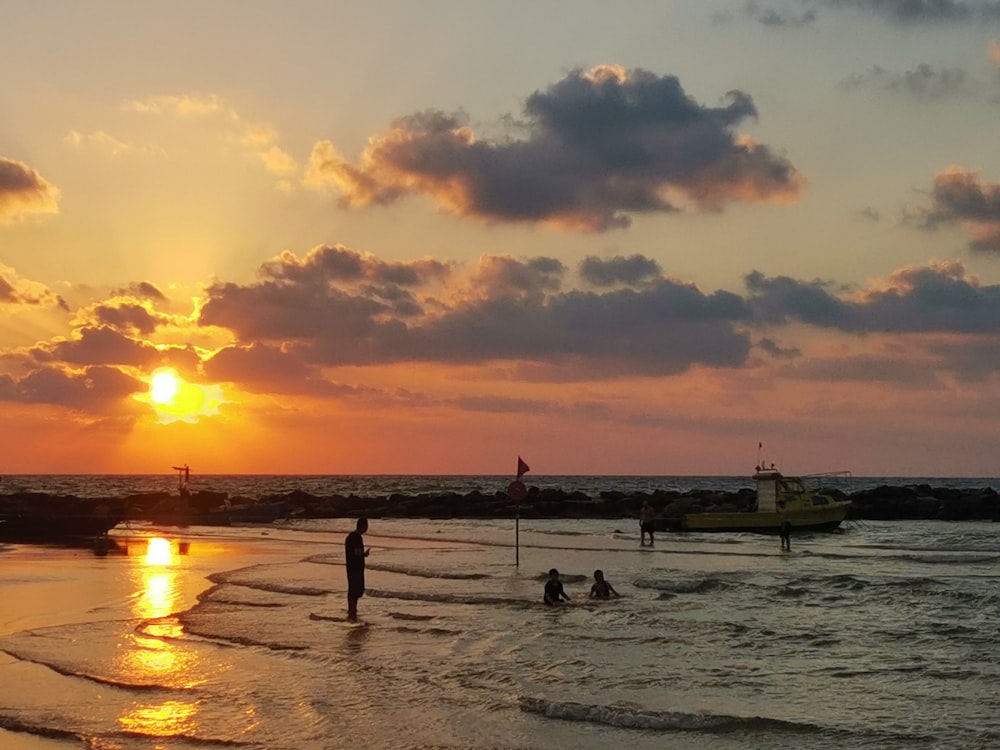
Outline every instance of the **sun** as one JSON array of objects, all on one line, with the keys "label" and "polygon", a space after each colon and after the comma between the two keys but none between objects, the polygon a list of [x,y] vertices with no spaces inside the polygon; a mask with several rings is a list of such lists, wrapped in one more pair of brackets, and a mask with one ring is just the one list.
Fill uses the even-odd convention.
[{"label": "sun", "polygon": [[133,394],[133,398],[150,406],[155,412],[160,423],[167,424],[179,421],[196,424],[200,418],[217,415],[221,404],[226,402],[220,385],[205,385],[188,382],[171,367],[162,367],[153,371],[148,380],[148,391],[140,394]]},{"label": "sun", "polygon": [[149,388],[149,396],[153,403],[163,405],[171,403],[176,397],[180,390],[180,384],[178,376],[175,370],[171,368],[160,368],[153,373],[150,379]]}]

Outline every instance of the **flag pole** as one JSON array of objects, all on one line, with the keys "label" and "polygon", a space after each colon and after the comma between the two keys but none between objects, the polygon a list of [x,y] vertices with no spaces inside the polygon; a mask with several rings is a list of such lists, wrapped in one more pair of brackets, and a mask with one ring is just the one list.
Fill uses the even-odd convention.
[{"label": "flag pole", "polygon": [[517,466],[517,475],[515,480],[509,484],[507,489],[509,498],[515,503],[515,566],[519,568],[519,509],[520,503],[526,496],[527,490],[524,484],[521,480],[522,475],[531,469],[527,465],[519,455]]},{"label": "flag pole", "polygon": [[519,567],[519,510],[516,510],[515,519],[515,567]]}]

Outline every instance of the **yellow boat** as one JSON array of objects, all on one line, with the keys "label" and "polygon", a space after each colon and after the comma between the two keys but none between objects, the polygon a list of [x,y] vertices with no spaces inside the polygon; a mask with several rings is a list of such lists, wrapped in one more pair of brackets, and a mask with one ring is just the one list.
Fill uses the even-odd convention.
[{"label": "yellow boat", "polygon": [[850,502],[841,500],[821,490],[807,490],[801,477],[784,477],[774,466],[768,469],[758,468],[753,477],[756,484],[756,507],[751,511],[687,513],[682,517],[681,530],[707,532],[742,532],[779,533],[782,521],[786,520],[791,524],[792,530],[831,531],[839,527],[850,507]]}]

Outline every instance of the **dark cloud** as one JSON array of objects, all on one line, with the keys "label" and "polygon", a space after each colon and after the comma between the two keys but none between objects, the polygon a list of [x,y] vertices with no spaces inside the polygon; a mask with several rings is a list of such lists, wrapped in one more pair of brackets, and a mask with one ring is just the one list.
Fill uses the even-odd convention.
[{"label": "dark cloud", "polygon": [[796,347],[782,347],[768,337],[764,337],[757,342],[755,346],[776,359],[794,359],[801,356],[801,350]]},{"label": "dark cloud", "polygon": [[781,324],[793,321],[806,323],[822,327],[840,328],[853,327],[850,322],[854,318],[855,310],[832,293],[830,283],[819,281],[803,282],[785,276],[769,277],[758,271],[753,271],[745,276],[745,282],[750,295],[748,302],[753,310],[755,319],[765,324]]},{"label": "dark cloud", "polygon": [[35,170],[20,162],[0,157],[0,223],[20,218],[25,215],[35,213],[58,213],[59,190],[49,183]]},{"label": "dark cloud", "polygon": [[970,237],[969,247],[974,251],[1000,255],[1000,184],[987,182],[981,179],[977,171],[952,167],[935,176],[929,204],[919,209],[909,218],[910,222],[924,229],[933,230],[944,224],[959,223],[967,229]]},{"label": "dark cloud", "polygon": [[543,256],[525,260],[521,260],[508,256],[487,256],[480,257],[479,265],[472,277],[472,285],[482,296],[491,298],[502,297],[528,297],[538,299],[550,292],[558,291],[561,287],[566,268],[561,262],[556,259]]},{"label": "dark cloud", "polygon": [[969,21],[1000,18],[1000,3],[989,0],[822,0],[827,7],[852,8],[866,11],[892,22],[908,24]]},{"label": "dark cloud", "polygon": [[126,332],[136,331],[147,336],[155,330],[161,319],[142,305],[132,303],[122,302],[115,304],[100,304],[94,307],[93,313],[99,325]]},{"label": "dark cloud", "polygon": [[6,387],[0,382],[0,397],[10,401],[59,405],[80,411],[101,414],[126,413],[139,410],[137,404],[127,397],[132,394],[147,390],[145,384],[139,380],[113,367],[100,366],[88,367],[79,372],[67,371],[57,367],[46,366],[35,370],[20,379],[6,378]]},{"label": "dark cloud", "polygon": [[387,262],[370,255],[363,254],[340,245],[334,246],[321,245],[312,249],[301,259],[288,250],[261,265],[260,272],[261,277],[282,282],[293,282],[306,287],[322,288],[333,283],[341,288],[358,290],[359,297],[370,299],[390,312],[404,317],[418,315],[422,312],[421,304],[407,287],[415,287],[447,279],[451,271],[448,264],[430,259],[402,262]]},{"label": "dark cloud", "polygon": [[732,202],[790,201],[801,191],[802,178],[788,160],[734,132],[739,123],[758,114],[750,96],[738,91],[729,92],[722,107],[707,107],[694,102],[674,76],[661,76],[639,69],[627,71],[615,66],[602,66],[588,71],[576,70],[546,90],[532,93],[523,106],[527,139],[494,141],[476,139],[462,115],[427,112],[398,120],[387,134],[372,141],[359,167],[348,165],[329,144],[317,144],[312,161],[313,172],[341,187],[346,205],[361,206],[389,202],[409,193],[427,193],[453,212],[487,221],[546,223],[584,231],[598,231],[627,226],[635,214],[671,212],[686,207],[715,211]]},{"label": "dark cloud", "polygon": [[133,297],[139,299],[144,299],[156,301],[165,301],[167,298],[155,284],[144,281],[130,284],[125,288],[112,291],[112,296]]},{"label": "dark cloud", "polygon": [[0,304],[20,305],[29,306],[56,306],[68,312],[68,305],[62,297],[41,284],[17,278],[10,269],[5,269],[0,265]]},{"label": "dark cloud", "polygon": [[768,278],[756,271],[745,277],[750,296],[747,301],[757,321],[766,324],[799,322],[821,327],[857,333],[875,332],[906,333],[1000,333],[1000,286],[981,286],[976,279],[967,275],[962,263],[952,262],[898,270],[876,288],[856,293],[847,299],[836,296],[827,282],[801,282],[785,277]]},{"label": "dark cloud", "polygon": [[610,361],[620,374],[633,369],[644,372],[679,372],[695,364],[738,367],[750,351],[749,337],[734,327],[747,320],[747,309],[739,297],[722,291],[706,296],[693,286],[662,279],[638,291],[627,289],[602,294],[558,291],[563,265],[547,257],[527,261],[485,257],[473,277],[472,288],[480,294],[441,307],[417,320],[407,321],[393,316],[389,307],[329,285],[320,290],[300,283],[267,281],[249,286],[218,284],[208,290],[209,298],[201,313],[201,324],[228,326],[245,342],[281,343],[304,361],[322,365],[358,365],[415,361],[440,362],[475,362],[529,359],[566,364],[580,360]]},{"label": "dark cloud", "polygon": [[135,340],[110,327],[86,327],[76,330],[74,340],[38,344],[29,351],[31,355],[37,362],[61,362],[79,365],[92,365],[113,364],[149,368],[154,366],[162,359],[162,354],[155,347]]},{"label": "dark cloud", "polygon": [[890,72],[879,66],[874,66],[866,73],[852,75],[841,84],[846,88],[872,88],[879,91],[904,93],[922,101],[938,100],[961,95],[977,94],[983,89],[982,85],[969,80],[964,70],[957,68],[936,68],[923,62],[912,70],[899,73]]},{"label": "dark cloud", "polygon": [[601,259],[595,256],[587,256],[581,261],[579,271],[582,278],[588,283],[596,287],[609,287],[621,284],[635,286],[659,278],[662,274],[662,269],[657,261],[638,254],[626,257],[618,255],[609,259]]}]

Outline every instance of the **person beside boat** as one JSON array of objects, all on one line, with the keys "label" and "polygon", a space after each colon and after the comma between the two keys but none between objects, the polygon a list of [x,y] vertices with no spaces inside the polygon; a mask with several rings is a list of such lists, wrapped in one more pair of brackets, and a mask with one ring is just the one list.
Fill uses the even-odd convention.
[{"label": "person beside boat", "polygon": [[790,551],[790,543],[791,525],[788,507],[786,501],[781,500],[776,504],[780,514],[780,527],[779,531],[781,540],[781,551]]},{"label": "person beside boat", "polygon": [[570,600],[569,596],[565,591],[561,581],[559,572],[555,567],[549,570],[549,577],[545,584],[543,598],[545,605],[557,605]]},{"label": "person beside boat", "polygon": [[621,595],[616,591],[609,581],[607,581],[602,570],[598,569],[594,571],[594,583],[591,588],[590,595],[590,599],[601,599],[605,600],[610,599],[612,595],[617,598]]}]

